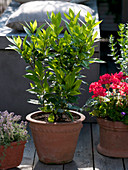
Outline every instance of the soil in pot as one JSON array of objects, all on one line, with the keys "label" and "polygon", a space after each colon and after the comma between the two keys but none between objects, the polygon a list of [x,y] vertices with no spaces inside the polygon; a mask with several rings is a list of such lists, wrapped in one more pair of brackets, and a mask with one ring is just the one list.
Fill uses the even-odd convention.
[{"label": "soil in pot", "polygon": [[[47,113],[39,112],[38,113],[33,115],[32,118],[35,120],[39,121],[43,121],[47,123],[50,123],[48,122],[48,118],[50,114],[51,113]],[[56,122],[61,123],[67,123],[71,122],[71,119],[65,115],[62,115],[62,117],[58,117],[56,118]],[[73,119],[75,121],[81,118],[80,117],[80,116],[74,113],[72,113]]]},{"label": "soil in pot", "polygon": [[[39,111],[38,112],[32,113],[27,116],[27,120],[31,121],[30,122],[30,125],[34,141],[35,147],[36,147],[38,156],[40,161],[47,164],[62,164],[67,163],[72,161],[76,147],[80,131],[82,127],[82,122],[85,118],[85,116],[77,112],[73,111],[71,111],[75,117],[76,121],[75,119],[73,122],[70,121],[65,117],[62,122],[49,123],[41,120],[45,119],[41,116],[46,114]],[[36,119],[40,118],[39,119],[39,120]],[[65,118],[65,122],[64,120]]]}]

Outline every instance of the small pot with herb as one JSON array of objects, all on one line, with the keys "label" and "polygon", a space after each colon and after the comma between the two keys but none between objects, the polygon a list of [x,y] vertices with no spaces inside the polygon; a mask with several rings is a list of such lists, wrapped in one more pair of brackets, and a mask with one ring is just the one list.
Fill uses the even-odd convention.
[{"label": "small pot with herb", "polygon": [[23,155],[25,144],[28,138],[29,137],[28,132],[26,129],[27,125],[27,122],[22,122],[24,121],[19,122],[21,118],[21,116],[19,115],[14,115],[14,112],[8,113],[8,111],[3,111],[5,112],[0,112],[0,169],[6,169],[16,167],[21,163]]}]

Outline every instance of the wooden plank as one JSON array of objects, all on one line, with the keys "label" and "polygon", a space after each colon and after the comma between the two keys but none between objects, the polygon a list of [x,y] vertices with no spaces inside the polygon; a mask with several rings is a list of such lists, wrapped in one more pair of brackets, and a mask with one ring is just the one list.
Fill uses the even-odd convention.
[{"label": "wooden plank", "polygon": [[17,168],[13,168],[9,170],[32,170],[33,168],[33,164],[35,151],[35,147],[33,141],[31,131],[32,130],[28,129],[30,135],[30,139],[27,143],[24,151],[23,160],[22,158],[21,166],[20,164]]},{"label": "wooden plank", "polygon": [[76,151],[74,157],[73,161],[71,163],[67,164],[64,165],[64,170],[93,170],[93,163],[92,154],[91,137],[91,133],[90,124],[85,123],[82,129],[81,130],[81,131],[77,145]]},{"label": "wooden plank", "polygon": [[24,152],[23,159],[20,166],[18,166],[19,169],[24,170],[32,170],[33,163],[35,151],[35,147],[33,142],[32,133],[31,135],[31,130],[30,129],[28,130],[30,135],[30,139],[26,144],[26,146]]},{"label": "wooden plank", "polygon": [[[78,143],[74,157],[73,161],[71,163],[67,164],[64,165],[64,170],[76,170],[74,169],[84,170],[85,168],[89,170],[92,170],[93,168],[92,154],[91,141],[91,135],[90,124],[84,124],[84,126],[81,131],[79,138]],[[61,170],[63,169],[63,165],[46,165],[40,162],[38,158],[37,153],[36,156],[34,166],[34,170],[43,170],[41,169],[50,170]]]},{"label": "wooden plank", "polygon": [[128,159],[125,158],[124,161],[125,170],[128,170]]},{"label": "wooden plank", "polygon": [[106,170],[121,170],[125,169],[123,167],[123,163],[122,159],[119,159],[107,157],[102,155],[98,153],[96,149],[97,145],[99,142],[99,128],[98,124],[93,124],[92,127],[93,133],[92,131],[93,137],[93,141],[94,157],[94,163],[95,169]]},{"label": "wooden plank", "polygon": [[47,165],[39,161],[39,159],[37,153],[36,154],[34,162],[33,170],[63,170],[63,165]]}]

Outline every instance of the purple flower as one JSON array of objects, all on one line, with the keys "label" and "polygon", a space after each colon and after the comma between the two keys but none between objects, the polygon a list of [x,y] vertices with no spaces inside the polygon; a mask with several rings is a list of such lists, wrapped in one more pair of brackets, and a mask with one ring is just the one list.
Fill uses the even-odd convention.
[{"label": "purple flower", "polygon": [[0,123],[3,123],[4,121],[4,119],[2,115],[0,118]]},{"label": "purple flower", "polygon": [[16,115],[13,117],[13,121],[14,121],[18,122],[21,118],[21,116],[20,115]]},{"label": "purple flower", "polygon": [[121,112],[121,113],[123,116],[127,113],[124,112]]},{"label": "purple flower", "polygon": [[14,113],[13,112],[9,113],[8,112],[8,111],[1,112],[0,110],[0,145],[8,144],[16,140],[18,141],[23,140],[27,140],[28,136],[29,136],[27,130],[26,131],[27,126],[27,122],[22,121],[20,122],[17,121],[21,120],[21,116],[19,115],[14,115]]},{"label": "purple flower", "polygon": [[2,115],[5,117],[7,117],[9,114],[7,110],[3,112],[2,111]]}]

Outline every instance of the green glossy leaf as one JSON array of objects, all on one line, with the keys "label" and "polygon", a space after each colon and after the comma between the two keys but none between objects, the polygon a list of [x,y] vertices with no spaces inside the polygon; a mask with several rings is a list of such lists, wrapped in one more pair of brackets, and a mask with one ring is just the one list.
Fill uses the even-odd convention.
[{"label": "green glossy leaf", "polygon": [[61,23],[61,15],[60,11],[57,15],[57,26],[59,27]]},{"label": "green glossy leaf", "polygon": [[69,16],[72,18],[74,18],[74,13],[72,9],[70,7],[69,10]]},{"label": "green glossy leaf", "polygon": [[55,114],[51,113],[48,118],[48,121],[51,123],[53,123],[55,119],[54,115]]},{"label": "green glossy leaf", "polygon": [[79,12],[74,19],[74,24],[76,24],[78,20],[79,16],[80,18],[80,12],[82,11],[79,11]]},{"label": "green glossy leaf", "polygon": [[106,62],[97,58],[92,58],[88,61],[91,63],[106,63]]},{"label": "green glossy leaf", "polygon": [[28,28],[24,26],[23,27],[24,31],[26,32],[29,37],[33,36],[32,35],[32,34]]},{"label": "green glossy leaf", "polygon": [[92,40],[95,40],[96,36],[97,38],[98,32],[96,31],[92,38]]},{"label": "green glossy leaf", "polygon": [[43,30],[41,29],[47,24],[42,24],[41,26],[37,28],[37,33],[39,30]]},{"label": "green glossy leaf", "polygon": [[71,120],[72,121],[73,121],[73,117],[71,113],[68,111],[65,112],[67,115]]},{"label": "green glossy leaf", "polygon": [[40,76],[42,79],[43,71],[42,62],[38,60],[39,61],[35,61],[35,67],[37,72]]},{"label": "green glossy leaf", "polygon": [[65,78],[66,88],[69,89],[73,86],[75,79],[75,72],[72,72],[68,74]]},{"label": "green glossy leaf", "polygon": [[93,28],[100,24],[102,21],[103,20],[97,22],[91,27]]},{"label": "green glossy leaf", "polygon": [[[71,18],[68,14],[64,13],[64,15],[69,21]],[[65,21],[67,22],[66,19]]]},{"label": "green glossy leaf", "polygon": [[39,100],[31,99],[27,101],[29,102],[27,103],[35,104],[36,105],[40,105],[40,104]]},{"label": "green glossy leaf", "polygon": [[88,61],[84,61],[84,59],[81,64],[82,66],[88,69],[91,68],[89,66],[89,62]]},{"label": "green glossy leaf", "polygon": [[51,22],[51,17],[48,11],[47,13],[48,18]]},{"label": "green glossy leaf", "polygon": [[29,79],[36,83],[37,81],[39,84],[40,80],[38,79],[39,78],[34,75],[27,73],[29,74],[24,75],[24,77]]},{"label": "green glossy leaf", "polygon": [[37,28],[37,21],[35,20],[33,24],[33,31],[34,33]]},{"label": "green glossy leaf", "polygon": [[6,37],[12,44],[16,45],[16,44],[13,37],[12,38],[8,37]]},{"label": "green glossy leaf", "polygon": [[32,94],[42,94],[41,90],[39,89],[35,89],[37,88],[33,89],[28,89],[27,91]]},{"label": "green glossy leaf", "polygon": [[72,90],[68,93],[72,96],[81,94],[81,92],[79,91]]},{"label": "green glossy leaf", "polygon": [[78,80],[74,83],[74,86],[73,90],[79,90],[82,80]]}]

